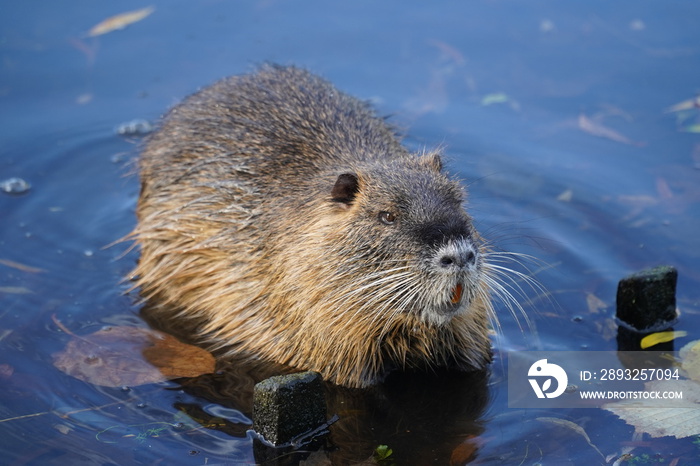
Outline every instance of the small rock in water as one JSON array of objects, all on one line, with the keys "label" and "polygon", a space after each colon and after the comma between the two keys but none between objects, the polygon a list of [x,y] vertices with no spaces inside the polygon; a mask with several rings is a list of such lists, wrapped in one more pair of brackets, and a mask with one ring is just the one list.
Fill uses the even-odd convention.
[{"label": "small rock in water", "polygon": [[674,267],[668,266],[661,266],[655,268],[647,269],[624,278],[618,283],[617,300],[617,318],[637,331],[657,331],[670,326],[677,317],[675,293],[678,273]]},{"label": "small rock in water", "polygon": [[318,427],[326,422],[326,408],[323,387],[320,375],[314,372],[303,372],[294,374],[271,377],[257,384],[254,389],[253,424],[253,429],[274,445],[282,445],[290,442],[296,437],[306,433]]},{"label": "small rock in water", "polygon": [[0,182],[0,191],[10,194],[23,194],[27,192],[31,187],[30,183],[20,178],[14,177],[1,181]]},{"label": "small rock in water", "polygon": [[118,126],[115,130],[116,133],[123,136],[140,136],[145,135],[153,131],[153,125],[146,120],[142,119],[137,119],[124,123]]}]

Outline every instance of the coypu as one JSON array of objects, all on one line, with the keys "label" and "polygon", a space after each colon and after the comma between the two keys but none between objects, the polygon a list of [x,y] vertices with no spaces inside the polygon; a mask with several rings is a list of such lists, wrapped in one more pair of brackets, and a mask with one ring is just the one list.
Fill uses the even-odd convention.
[{"label": "coypu", "polygon": [[463,207],[465,192],[459,182],[444,173],[439,152],[412,154],[400,142],[395,130],[367,104],[339,91],[326,81],[300,68],[265,65],[254,73],[226,78],[193,94],[166,114],[158,130],[149,137],[140,159],[141,192],[137,212],[139,223],[132,235],[142,250],[134,278],[144,298],[157,303],[156,311],[180,321],[188,320],[211,349],[320,372],[325,380],[349,387],[366,387],[380,381],[392,369],[444,367],[466,370],[483,369],[491,358],[488,325],[492,312],[484,244]]}]

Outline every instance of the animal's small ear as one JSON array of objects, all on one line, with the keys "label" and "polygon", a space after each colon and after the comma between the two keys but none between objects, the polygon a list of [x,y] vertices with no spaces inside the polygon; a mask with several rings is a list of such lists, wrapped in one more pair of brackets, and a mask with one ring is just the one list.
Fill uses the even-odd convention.
[{"label": "animal's small ear", "polygon": [[442,160],[438,152],[430,152],[420,157],[420,161],[424,166],[437,172],[441,172],[443,168]]},{"label": "animal's small ear", "polygon": [[344,173],[339,175],[331,192],[331,197],[333,201],[348,206],[352,204],[359,189],[359,184],[357,176],[353,173]]}]

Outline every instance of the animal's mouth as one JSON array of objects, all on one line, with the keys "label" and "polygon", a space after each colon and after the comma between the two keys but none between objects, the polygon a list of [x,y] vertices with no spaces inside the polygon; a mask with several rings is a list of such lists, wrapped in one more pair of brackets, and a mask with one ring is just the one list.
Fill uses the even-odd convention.
[{"label": "animal's mouth", "polygon": [[452,305],[456,305],[460,303],[462,298],[463,292],[463,286],[461,283],[457,283],[454,287],[451,292],[451,303]]},{"label": "animal's mouth", "polygon": [[467,308],[465,303],[468,299],[469,290],[464,282],[457,282],[448,286],[447,292],[449,293],[446,297],[443,293],[441,302],[433,306],[427,307],[423,312],[422,316],[426,321],[439,326],[444,325],[450,322],[452,318],[464,311]]},{"label": "animal's mouth", "polygon": [[462,308],[465,292],[465,286],[462,282],[457,282],[450,290],[449,301],[444,302],[439,312],[446,316],[452,316],[456,313]]}]

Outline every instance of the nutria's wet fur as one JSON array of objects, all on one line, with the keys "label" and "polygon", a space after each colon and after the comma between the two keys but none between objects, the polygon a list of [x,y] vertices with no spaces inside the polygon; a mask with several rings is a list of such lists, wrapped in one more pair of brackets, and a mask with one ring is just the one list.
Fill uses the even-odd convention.
[{"label": "nutria's wet fur", "polygon": [[139,161],[142,187],[138,208],[139,225],[133,233],[142,251],[135,275],[142,294],[166,314],[177,310],[176,319],[188,319],[211,347],[320,372],[326,380],[350,387],[366,387],[379,381],[393,368],[449,367],[466,370],[483,368],[490,359],[488,323],[491,310],[481,241],[463,207],[464,191],[458,182],[444,174],[438,153],[410,154],[400,143],[393,129],[366,104],[335,89],[330,83],[299,68],[267,65],[252,74],[227,78],[190,96],[166,115],[159,130],[150,137]]}]

